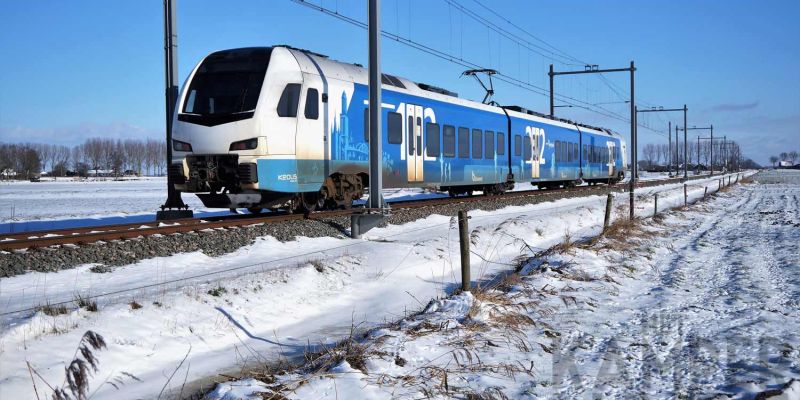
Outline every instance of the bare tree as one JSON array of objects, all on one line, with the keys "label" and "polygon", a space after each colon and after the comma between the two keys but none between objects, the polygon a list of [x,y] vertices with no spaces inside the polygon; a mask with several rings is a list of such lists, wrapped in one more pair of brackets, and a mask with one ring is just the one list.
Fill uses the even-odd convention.
[{"label": "bare tree", "polygon": [[41,172],[41,160],[38,151],[33,148],[29,146],[25,146],[21,153],[21,157],[19,161],[19,167],[17,170],[23,173],[26,179],[28,179]]},{"label": "bare tree", "polygon": [[798,152],[795,150],[792,151],[788,153],[788,158],[792,165],[795,165],[798,158]]},{"label": "bare tree", "polygon": [[656,152],[655,145],[651,144],[646,144],[643,148],[643,152],[644,158],[647,163],[647,168],[652,168],[655,158]]},{"label": "bare tree", "polygon": [[780,159],[776,156],[770,156],[769,160],[772,164],[773,168],[777,165],[776,164],[779,160]]}]

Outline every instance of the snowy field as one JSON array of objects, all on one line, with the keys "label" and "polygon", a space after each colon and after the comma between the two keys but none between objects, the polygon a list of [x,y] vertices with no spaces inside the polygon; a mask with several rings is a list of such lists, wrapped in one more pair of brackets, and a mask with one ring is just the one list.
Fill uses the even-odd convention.
[{"label": "snowy field", "polygon": [[[154,220],[156,211],[166,198],[166,177],[143,177],[116,181],[110,178],[106,179],[75,180],[71,178],[59,178],[55,181],[45,177],[41,182],[33,183],[26,181],[0,181],[0,233],[17,232],[119,223],[149,222]],[[438,197],[446,197],[446,194],[426,191],[422,189],[386,189],[383,196],[387,201],[397,200],[420,199]],[[230,214],[226,209],[206,209],[195,195],[185,194],[181,197],[198,216],[223,215]],[[651,173],[641,172],[641,180],[661,179],[667,177],[666,173]],[[529,190],[534,188],[528,183],[518,183],[514,190]]]},{"label": "snowy field", "polygon": [[[121,181],[89,179],[81,181],[63,178],[53,181],[49,178],[43,178],[42,182],[14,181],[0,181],[0,232],[14,232],[116,223],[133,222],[143,222],[153,220],[156,212],[166,199],[166,178],[148,178]],[[197,212],[208,212],[196,196],[183,196],[184,201]]]},{"label": "snowy field", "polygon": [[[0,311],[3,315],[0,347],[0,398],[28,397],[34,388],[26,362],[39,374],[35,380],[38,390],[63,383],[64,367],[70,362],[85,331],[92,330],[104,336],[107,348],[97,352],[99,371],[89,380],[95,399],[156,397],[161,388],[172,397],[180,393],[184,382],[202,381],[221,372],[234,372],[243,366],[283,357],[297,360],[309,346],[333,344],[347,334],[354,323],[360,330],[398,319],[424,307],[428,300],[450,295],[459,282],[458,231],[452,218],[434,215],[421,221],[371,230],[362,240],[319,238],[282,243],[268,237],[228,255],[212,258],[199,252],[149,259],[102,274],[91,273],[91,265],[50,273],[32,273],[0,280]],[[472,211],[470,224],[473,234],[472,278],[480,281],[507,270],[521,254],[558,244],[568,232],[574,239],[597,235],[602,224],[605,196],[592,196],[488,212]],[[682,183],[641,189],[637,215],[652,213],[652,193],[659,192],[660,208],[683,204]],[[64,314],[48,315],[44,312],[7,314],[18,310],[92,295],[101,295],[96,313],[70,304]],[[693,181],[689,187],[690,201],[702,197],[704,186],[715,192],[716,179]],[[626,205],[628,195],[619,195],[615,204]]]},{"label": "snowy field", "polygon": [[[583,248],[573,247],[524,262],[521,275],[492,290],[465,293],[429,304],[423,313],[371,333],[366,341],[341,347],[315,358],[317,367],[279,376],[269,384],[252,379],[219,384],[210,398],[222,399],[225,394],[277,393],[296,399],[321,398],[565,398],[741,398],[800,399],[800,229],[800,186],[793,184],[741,186],[688,210],[665,214],[658,222],[651,221]],[[782,181],[800,179],[800,173],[781,175]],[[767,173],[761,180],[775,180]]]}]

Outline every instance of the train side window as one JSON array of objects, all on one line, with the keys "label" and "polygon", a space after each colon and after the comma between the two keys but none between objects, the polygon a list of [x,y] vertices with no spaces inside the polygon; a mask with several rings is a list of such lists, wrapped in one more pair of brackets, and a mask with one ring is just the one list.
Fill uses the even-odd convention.
[{"label": "train side window", "polygon": [[414,120],[412,116],[408,116],[407,121],[407,147],[409,156],[413,156],[414,154],[415,143],[414,132]]},{"label": "train side window", "polygon": [[505,147],[504,133],[502,132],[497,132],[497,145],[496,149],[498,155],[504,155]]},{"label": "train side window", "polygon": [[532,155],[531,142],[531,138],[527,135],[523,137],[523,146],[522,144],[523,152],[523,156],[524,160],[530,160]]},{"label": "train side window", "polygon": [[277,111],[279,117],[297,117],[297,112],[301,88],[301,84],[291,83],[286,85],[278,102]]},{"label": "train side window", "polygon": [[585,143],[583,146],[583,159],[584,161],[588,161],[587,145]]},{"label": "train side window", "polygon": [[388,131],[388,135],[387,139],[390,144],[402,144],[402,115],[398,113],[393,112],[389,112],[387,122]]},{"label": "train side window", "polygon": [[369,109],[367,106],[364,110],[364,130],[363,134],[364,138],[364,141],[367,142],[369,141]]},{"label": "train side window", "polygon": [[576,144],[574,144],[574,151],[573,149],[574,159],[575,161],[579,161],[579,146],[576,142]]},{"label": "train side window", "polygon": [[565,160],[571,162],[572,160],[572,148],[573,144],[569,142],[566,142],[564,147],[565,147],[564,151],[565,155]]},{"label": "train side window", "polygon": [[419,131],[417,132],[420,132],[419,136],[416,136],[416,155],[421,157],[422,153],[422,121],[421,117],[417,117],[416,120],[416,124],[418,128],[419,126]]},{"label": "train side window", "polygon": [[521,156],[522,154],[522,137],[519,135],[515,135],[514,138],[514,156]]},{"label": "train side window", "polygon": [[495,146],[494,137],[494,131],[484,131],[484,153],[486,159],[494,159],[494,151],[495,153],[494,144]]},{"label": "train side window", "polygon": [[443,125],[443,156],[448,157],[455,157],[456,146],[455,127],[450,125]]},{"label": "train side window", "polygon": [[479,129],[472,129],[472,159],[481,159],[483,151],[482,140],[482,131]]},{"label": "train side window", "polygon": [[458,127],[458,154],[459,158],[469,158],[470,150],[469,133],[469,129],[464,127]]},{"label": "train side window", "polygon": [[560,149],[560,141],[555,141],[554,146],[554,161],[558,162],[560,159],[561,158],[559,153]]},{"label": "train side window", "polygon": [[307,91],[304,115],[306,119],[314,120],[318,119],[319,111],[319,97],[318,90],[314,88],[309,88]]},{"label": "train side window", "polygon": [[440,129],[439,124],[433,123],[426,123],[426,152],[427,156],[431,157],[435,157],[439,156],[440,150]]}]

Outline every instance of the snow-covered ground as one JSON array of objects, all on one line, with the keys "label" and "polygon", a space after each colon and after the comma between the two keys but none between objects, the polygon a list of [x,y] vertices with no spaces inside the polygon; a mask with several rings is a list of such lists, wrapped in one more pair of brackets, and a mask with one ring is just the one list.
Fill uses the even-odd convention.
[{"label": "snow-covered ground", "polygon": [[[342,338],[354,323],[363,329],[395,320],[423,307],[430,299],[450,294],[459,282],[458,232],[453,219],[435,215],[416,222],[372,230],[361,240],[319,238],[280,243],[268,237],[228,255],[212,258],[197,252],[147,260],[97,275],[86,266],[54,273],[32,273],[0,280],[0,312],[5,313],[89,295],[109,294],[98,299],[99,311],[93,312],[70,305],[66,314],[50,316],[40,311],[31,317],[24,314],[4,315],[0,344],[0,398],[27,397],[34,388],[26,362],[39,374],[34,381],[40,390],[63,383],[64,367],[72,358],[84,332],[90,329],[104,336],[109,348],[98,352],[99,370],[90,381],[96,399],[154,397],[162,389],[174,396],[181,390],[183,382],[191,382],[243,365],[280,357],[299,357],[309,345],[330,344]],[[470,227],[473,231],[473,277],[480,280],[508,270],[521,253],[548,247],[562,241],[567,231],[574,239],[598,234],[602,222],[605,197],[594,196],[487,212],[471,211]],[[682,184],[674,184],[638,190],[637,215],[652,213],[651,193],[658,191],[660,208],[683,204]],[[689,200],[702,197],[704,185],[716,191],[716,180],[692,181]],[[627,203],[627,194],[618,197],[620,206]],[[131,307],[132,301],[144,307]]]},{"label": "snow-covered ground", "polygon": [[[118,223],[150,222],[154,220],[156,212],[165,199],[166,177],[140,177],[116,181],[111,178],[92,178],[84,181],[71,178],[44,178],[41,182],[15,181],[0,181],[0,233],[91,226]],[[445,193],[432,192],[422,189],[386,189],[383,197],[389,201],[446,197]],[[229,214],[228,210],[206,208],[195,195],[186,194],[181,197],[198,216],[223,215]],[[640,172],[641,180],[663,179],[668,177],[666,173],[654,173]],[[514,191],[534,189],[529,183],[517,183]]]},{"label": "snow-covered ground", "polygon": [[620,232],[587,247],[574,247],[523,262],[521,274],[494,289],[461,294],[429,304],[423,313],[371,332],[368,338],[324,353],[304,370],[277,376],[269,385],[253,379],[221,384],[208,397],[221,400],[223,393],[279,392],[289,398],[470,398],[688,398],[751,398],[800,399],[800,218],[800,185],[775,184],[739,186],[715,199]]}]

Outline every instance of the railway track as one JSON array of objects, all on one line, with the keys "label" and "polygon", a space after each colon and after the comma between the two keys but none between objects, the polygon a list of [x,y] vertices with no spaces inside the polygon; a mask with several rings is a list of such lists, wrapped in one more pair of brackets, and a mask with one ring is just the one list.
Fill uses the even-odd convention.
[{"label": "railway track", "polygon": [[[146,236],[185,233],[210,229],[230,228],[307,219],[323,219],[350,215],[355,212],[359,212],[359,206],[349,210],[338,210],[299,214],[270,213],[265,215],[238,215],[181,219],[166,221],[155,221],[148,223],[136,223],[118,224],[88,227],[0,234],[0,251],[11,251],[54,246],[75,245],[79,246],[93,243],[132,239]],[[486,196],[476,195],[472,196],[451,198],[447,197],[421,200],[394,201],[390,203],[392,210],[398,210],[458,203],[484,201]],[[539,196],[562,192],[586,191],[593,192],[608,189],[626,189],[628,184],[623,184],[596,186],[579,186],[565,189],[531,190],[508,192],[500,196],[507,198]],[[641,187],[680,182],[681,179],[672,178],[648,181],[640,181],[636,187]],[[696,179],[704,176],[689,178]]]}]

